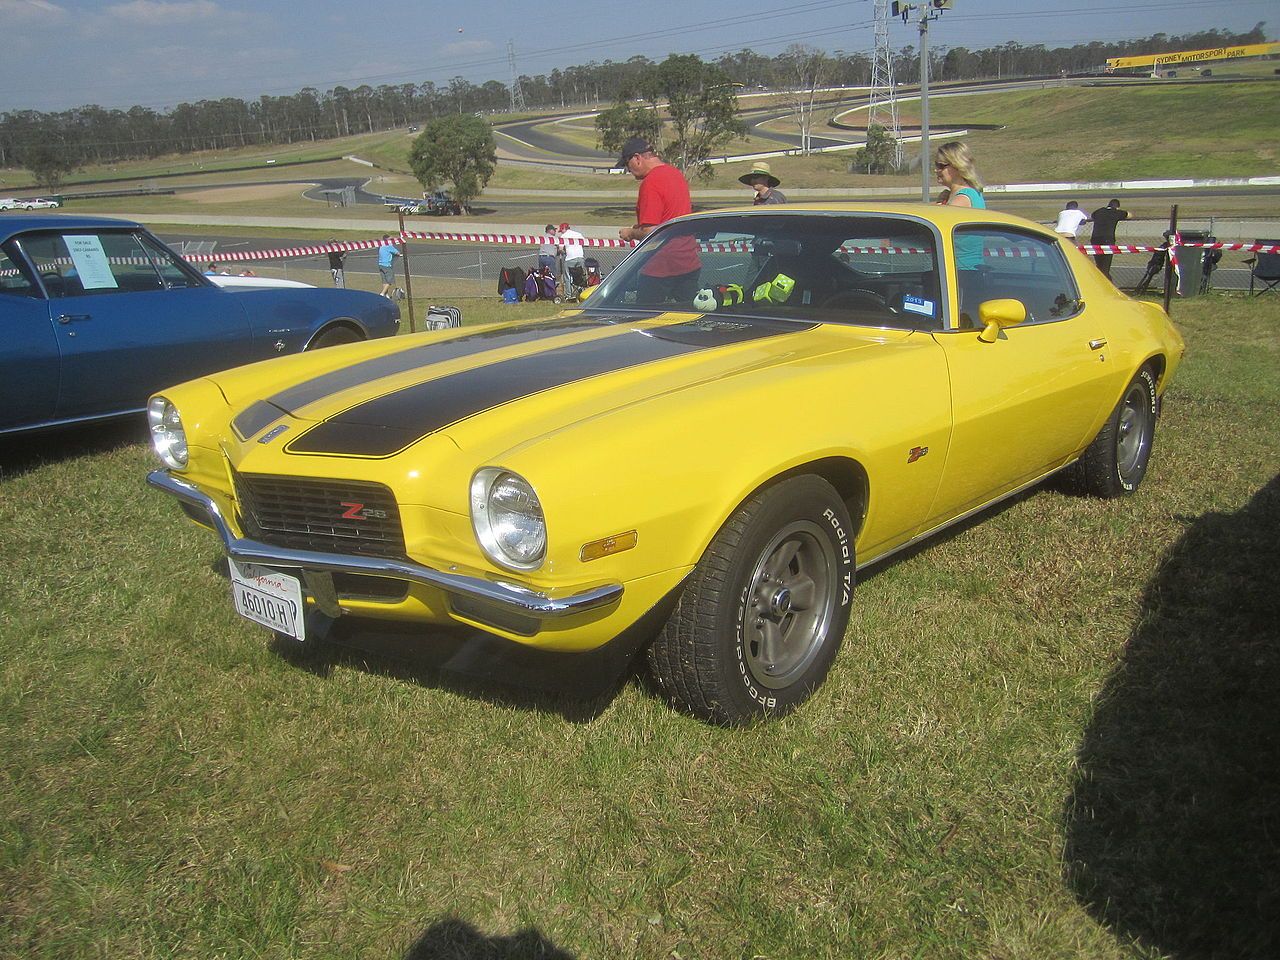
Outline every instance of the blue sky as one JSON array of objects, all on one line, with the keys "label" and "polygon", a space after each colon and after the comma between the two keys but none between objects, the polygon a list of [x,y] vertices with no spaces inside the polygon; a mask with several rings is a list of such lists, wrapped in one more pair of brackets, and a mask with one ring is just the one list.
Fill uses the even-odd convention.
[{"label": "blue sky", "polygon": [[[444,86],[455,75],[476,82],[510,79],[506,43],[513,40],[519,73],[534,75],[577,63],[692,52],[709,59],[747,46],[770,56],[797,42],[828,50],[870,51],[873,44],[871,0],[809,0],[748,6],[717,0],[634,0],[628,3],[491,0],[450,4],[388,0],[365,4],[341,0],[0,0],[0,109],[55,110],[92,103],[111,108],[140,104],[162,110],[182,101],[292,93],[304,87],[434,81]],[[1278,20],[1275,0],[1127,0],[958,0],[931,31],[931,45],[980,47],[1011,41],[1062,46],[1092,40],[1120,40],[1157,33],[1178,34],[1216,27],[1245,31],[1261,20]],[[916,29],[894,21],[890,38],[895,49],[916,42]],[[1276,39],[1278,23],[1267,23],[1268,39]]]}]

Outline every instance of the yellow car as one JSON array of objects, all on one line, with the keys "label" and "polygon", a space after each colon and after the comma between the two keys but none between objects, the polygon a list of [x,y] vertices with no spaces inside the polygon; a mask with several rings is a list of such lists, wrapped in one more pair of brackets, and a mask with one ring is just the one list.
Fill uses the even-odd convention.
[{"label": "yellow car", "polygon": [[306,645],[317,643],[338,616],[479,627],[491,651],[520,651],[511,661],[583,678],[618,675],[640,650],[672,704],[712,722],[736,724],[783,713],[804,701],[825,678],[846,629],[858,566],[879,560],[1065,468],[1083,491],[1104,497],[1132,493],[1147,471],[1161,398],[1183,355],[1183,340],[1161,309],[1121,295],[1078,250],[1035,223],[990,211],[940,206],[794,205],[700,214],[668,223],[649,236],[581,305],[554,318],[420,334],[267,361],[182,384],[150,399],[154,449],[166,466],[148,478],[218,536],[230,557],[234,600],[240,613]]}]

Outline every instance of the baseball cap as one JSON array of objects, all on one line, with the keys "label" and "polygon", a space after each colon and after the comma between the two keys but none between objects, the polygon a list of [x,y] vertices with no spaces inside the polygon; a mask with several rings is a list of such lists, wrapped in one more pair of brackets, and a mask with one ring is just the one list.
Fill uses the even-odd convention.
[{"label": "baseball cap", "polygon": [[570,227],[569,223],[564,222],[560,224],[558,229],[561,231],[567,231]]},{"label": "baseball cap", "polygon": [[633,137],[625,141],[623,145],[617,167],[624,168],[632,156],[654,151],[653,147],[646,139],[639,137]]}]

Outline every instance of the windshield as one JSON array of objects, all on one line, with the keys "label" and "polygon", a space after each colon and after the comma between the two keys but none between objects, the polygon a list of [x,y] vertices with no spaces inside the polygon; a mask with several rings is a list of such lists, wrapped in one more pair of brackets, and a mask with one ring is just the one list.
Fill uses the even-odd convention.
[{"label": "windshield", "polygon": [[680,310],[914,329],[942,329],[942,318],[933,232],[921,222],[887,217],[795,213],[766,215],[740,214],[695,219],[663,226],[607,278],[587,302],[588,309]]}]

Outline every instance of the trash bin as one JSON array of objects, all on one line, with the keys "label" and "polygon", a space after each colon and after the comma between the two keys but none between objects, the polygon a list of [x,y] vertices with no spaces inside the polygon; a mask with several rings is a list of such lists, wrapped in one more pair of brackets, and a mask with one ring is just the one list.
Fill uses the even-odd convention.
[{"label": "trash bin", "polygon": [[[1179,247],[1177,254],[1180,276],[1177,291],[1183,299],[1200,295],[1201,291],[1206,250],[1202,248],[1191,248]],[[1190,230],[1182,230],[1180,232],[1183,243],[1206,242],[1208,235],[1206,231]]]}]

